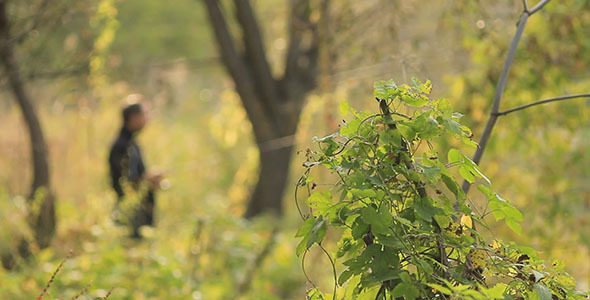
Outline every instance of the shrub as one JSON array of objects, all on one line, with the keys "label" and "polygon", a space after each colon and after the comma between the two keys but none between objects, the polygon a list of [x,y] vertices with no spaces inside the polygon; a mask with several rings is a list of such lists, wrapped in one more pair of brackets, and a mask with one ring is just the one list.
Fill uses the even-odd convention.
[{"label": "shrub", "polygon": [[[308,249],[316,243],[329,257],[330,261],[341,260],[346,269],[338,275],[332,294],[325,294],[316,287],[308,291],[308,299],[561,299],[584,299],[585,295],[575,290],[575,282],[557,262],[547,266],[533,249],[495,239],[487,240],[482,233],[483,229],[490,230],[485,216],[492,214],[496,221],[502,221],[514,231],[520,232],[521,211],[492,191],[490,182],[473,161],[456,149],[451,149],[444,155],[438,152],[432,140],[440,137],[458,139],[469,145],[476,145],[471,139],[471,130],[460,123],[461,114],[453,111],[446,99],[430,99],[431,84],[414,81],[412,85],[398,85],[391,81],[375,83],[374,95],[379,104],[381,112],[376,114],[358,113],[350,109],[355,116],[336,133],[316,140],[320,150],[308,150],[304,173],[297,187],[306,187],[310,194],[306,201],[311,213],[305,216],[300,209],[304,222],[296,236],[301,238],[296,253],[304,258]],[[487,200],[485,208],[480,210],[463,191],[453,173],[472,183],[483,182],[477,187]],[[317,184],[311,176],[311,170],[319,167],[326,168],[338,179],[329,189],[317,189]],[[339,239],[337,252],[332,255],[322,245],[329,228],[338,228]],[[337,295],[337,286],[344,286],[344,292]],[[402,113],[400,108],[409,108],[409,113]]]}]

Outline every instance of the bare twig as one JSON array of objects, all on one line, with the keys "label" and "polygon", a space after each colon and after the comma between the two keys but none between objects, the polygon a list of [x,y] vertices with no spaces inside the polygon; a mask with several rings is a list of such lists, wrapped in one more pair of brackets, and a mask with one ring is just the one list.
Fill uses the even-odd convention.
[{"label": "bare twig", "polygon": [[43,0],[40,4],[38,9],[29,28],[18,34],[16,34],[7,42],[10,43],[18,43],[16,44],[23,42],[28,35],[32,32],[37,29],[37,28],[40,24],[47,7],[50,1],[51,0]]},{"label": "bare twig", "polygon": [[88,290],[92,284],[92,281],[90,281],[82,290],[71,298],[71,300],[75,300],[79,298],[81,296],[87,293]]},{"label": "bare twig", "polygon": [[56,276],[62,268],[66,261],[71,257],[72,253],[71,250],[70,252],[61,262],[53,273],[50,279],[46,284],[41,293],[37,296],[37,300],[41,300],[47,292],[50,287],[53,283],[56,277]]},{"label": "bare twig", "polygon": [[590,98],[590,93],[585,93],[587,94],[580,94],[566,95],[537,101],[527,104],[523,105],[504,111],[496,113],[497,116],[501,116],[506,115],[510,113],[522,110],[530,107],[547,103],[551,102],[580,98]]},{"label": "bare twig", "polygon": [[105,300],[111,295],[114,288],[111,288],[104,297],[100,298],[101,300]]},{"label": "bare twig", "polygon": [[529,15],[531,15],[538,11],[546,5],[550,0],[542,0],[529,11]]},{"label": "bare twig", "polygon": [[[512,41],[499,78],[489,118],[479,143],[479,145],[473,157],[473,161],[477,164],[480,162],[498,117],[499,109],[506,84],[510,68],[513,62],[516,51],[527,21],[529,16],[543,7],[550,0],[543,0],[532,8],[530,11],[525,10],[522,14],[518,23],[517,29]],[[466,194],[469,190],[471,185],[466,179],[463,183],[462,188]]]}]

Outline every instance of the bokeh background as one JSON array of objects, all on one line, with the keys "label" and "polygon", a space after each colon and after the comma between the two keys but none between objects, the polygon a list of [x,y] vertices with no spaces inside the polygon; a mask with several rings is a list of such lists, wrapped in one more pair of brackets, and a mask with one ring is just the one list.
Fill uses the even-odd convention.
[{"label": "bokeh background", "polygon": [[[294,185],[302,171],[303,154],[294,154],[291,164],[288,188],[284,197],[285,215],[280,219],[268,216],[247,220],[241,217],[257,180],[258,152],[251,126],[231,78],[225,73],[202,1],[116,0],[58,0],[47,3],[45,19],[15,51],[28,90],[36,106],[49,148],[52,186],[56,197],[58,228],[50,247],[34,251],[33,258],[13,270],[0,269],[0,299],[32,299],[37,296],[61,260],[72,250],[72,255],[51,287],[51,296],[69,298],[92,281],[88,296],[101,297],[113,286],[112,299],[301,299],[309,285],[301,270],[301,261],[295,254],[297,240],[293,237],[300,223],[293,196]],[[413,77],[434,82],[434,96],[448,98],[478,139],[486,122],[498,77],[523,6],[521,1],[488,1],[344,0],[331,2],[329,24],[317,87],[308,96],[294,141],[295,152],[314,147],[312,137],[332,134],[347,116],[338,107],[345,101],[358,110],[377,111],[372,95],[373,81],[388,79],[408,83]],[[523,235],[517,235],[502,225],[493,227],[496,237],[536,248],[547,261],[561,260],[583,290],[590,289],[590,99],[580,99],[542,105],[500,118],[480,166],[498,192],[524,212]],[[590,0],[553,1],[529,20],[510,73],[502,107],[505,109],[549,97],[590,91]],[[107,151],[119,128],[121,100],[130,93],[143,93],[150,101],[150,123],[139,138],[149,168],[164,171],[172,186],[157,196],[157,228],[144,230],[145,239],[140,242],[128,240],[124,229],[114,226],[108,217],[116,197],[108,185]],[[26,199],[32,178],[28,133],[3,72],[0,82],[0,251],[12,251],[16,236],[26,234]],[[273,73],[281,74],[287,43],[287,1],[254,0],[254,6]],[[311,251],[306,270],[321,287],[332,285],[331,266],[320,252]],[[10,16],[24,28],[40,1],[13,1]],[[441,141],[439,147],[459,146],[453,141]],[[236,24],[230,23],[231,32],[240,32]],[[222,1],[231,16],[231,3]]]}]

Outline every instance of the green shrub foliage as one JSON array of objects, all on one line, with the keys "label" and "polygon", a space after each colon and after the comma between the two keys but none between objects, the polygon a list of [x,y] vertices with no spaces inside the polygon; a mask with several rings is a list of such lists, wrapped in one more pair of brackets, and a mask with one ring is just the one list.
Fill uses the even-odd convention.
[{"label": "green shrub foliage", "polygon": [[[475,147],[470,129],[460,123],[461,114],[453,111],[446,99],[430,99],[431,83],[414,80],[412,85],[399,85],[390,80],[375,83],[374,96],[379,103],[380,113],[374,114],[359,113],[345,106],[355,116],[336,133],[317,140],[319,151],[307,150],[306,170],[298,184],[298,192],[307,187],[309,213],[300,211],[304,221],[296,236],[301,238],[296,253],[304,258],[311,246],[318,245],[329,257],[331,262],[345,268],[338,275],[335,271],[336,285],[329,295],[314,287],[308,291],[308,299],[570,299],[586,299],[585,295],[575,290],[575,282],[557,262],[549,265],[540,260],[533,249],[494,239],[485,240],[489,227],[486,220],[502,221],[514,231],[520,232],[521,211],[491,190],[490,182],[473,161],[457,149],[451,149],[445,154],[438,152],[433,142],[436,138],[456,139]],[[478,209],[464,192],[454,174],[460,175],[463,179],[475,184],[488,202],[483,209]],[[311,176],[313,168],[327,168],[338,181],[327,188],[320,188]],[[339,239],[337,250],[332,254],[321,245],[331,228]]]}]

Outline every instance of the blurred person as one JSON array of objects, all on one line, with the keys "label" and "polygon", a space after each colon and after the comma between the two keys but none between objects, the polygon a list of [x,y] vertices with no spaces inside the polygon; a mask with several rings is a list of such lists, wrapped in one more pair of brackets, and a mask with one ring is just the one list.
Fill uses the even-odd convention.
[{"label": "blurred person", "polygon": [[131,228],[131,236],[135,238],[142,238],[139,230],[142,225],[154,226],[155,193],[159,186],[162,179],[162,174],[147,172],[142,156],[140,147],[136,142],[136,137],[145,126],[147,122],[146,110],[143,96],[135,93],[126,97],[126,104],[122,111],[122,127],[110,149],[109,158],[110,174],[113,188],[117,195],[117,201],[113,210],[112,217],[117,224],[128,224]]}]

